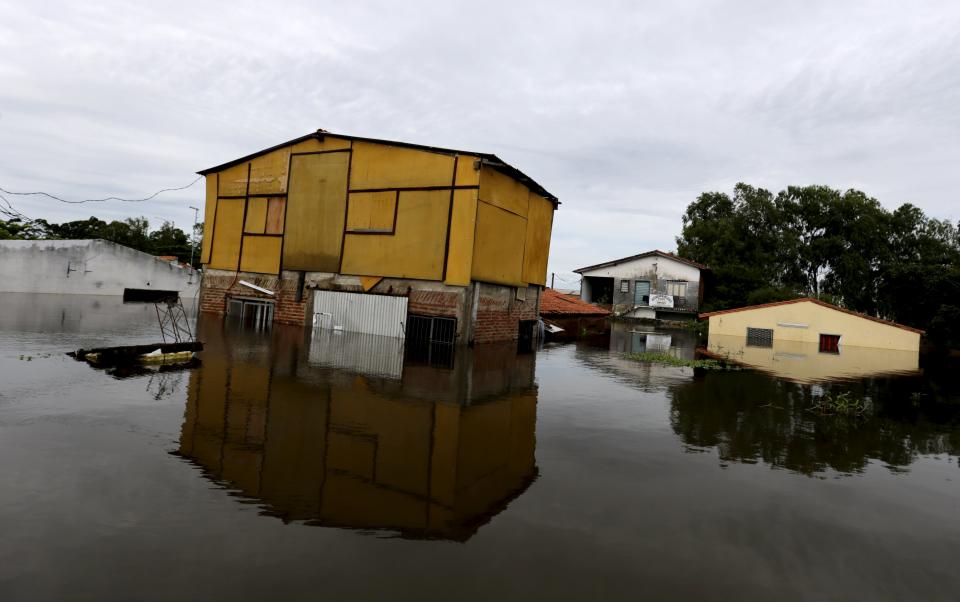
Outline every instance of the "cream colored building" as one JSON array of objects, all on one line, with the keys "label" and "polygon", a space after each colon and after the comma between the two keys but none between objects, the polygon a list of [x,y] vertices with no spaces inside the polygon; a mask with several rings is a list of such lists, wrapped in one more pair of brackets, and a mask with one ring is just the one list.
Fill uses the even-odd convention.
[{"label": "cream colored building", "polygon": [[700,314],[700,318],[709,318],[709,334],[711,341],[716,337],[738,337],[743,339],[747,347],[772,347],[776,342],[787,341],[814,344],[820,353],[842,354],[845,347],[872,348],[918,353],[920,340],[923,331],[906,326],[857,313],[812,298],[801,298],[793,300]]}]

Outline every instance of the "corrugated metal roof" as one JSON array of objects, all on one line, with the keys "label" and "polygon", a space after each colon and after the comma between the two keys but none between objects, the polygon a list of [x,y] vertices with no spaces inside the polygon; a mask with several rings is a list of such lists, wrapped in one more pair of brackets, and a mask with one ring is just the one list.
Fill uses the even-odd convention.
[{"label": "corrugated metal roof", "polygon": [[556,205],[560,204],[556,196],[550,193],[534,180],[518,169],[508,164],[494,154],[472,151],[430,146],[405,142],[355,136],[330,132],[319,128],[317,131],[244,156],[213,167],[198,171],[197,175],[206,175],[220,171],[263,155],[297,143],[312,139],[322,140],[326,135],[353,141],[362,141],[421,150],[429,152],[452,155],[456,154],[477,156],[485,164],[526,185],[532,190],[550,200]]},{"label": "corrugated metal roof", "polygon": [[677,261],[697,268],[701,270],[710,270],[709,266],[695,262],[691,260],[680,257],[676,255],[658,250],[654,250],[635,255],[605,262],[573,270],[576,273],[602,268],[654,255]]},{"label": "corrugated metal roof", "polygon": [[611,313],[607,310],[582,300],[575,296],[558,292],[552,289],[546,288],[541,295],[540,306],[540,313],[544,316],[605,316]]}]

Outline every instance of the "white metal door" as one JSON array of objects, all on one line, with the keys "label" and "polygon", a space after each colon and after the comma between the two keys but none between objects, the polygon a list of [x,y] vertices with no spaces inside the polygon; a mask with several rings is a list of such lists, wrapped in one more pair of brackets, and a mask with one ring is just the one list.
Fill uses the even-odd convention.
[{"label": "white metal door", "polygon": [[408,299],[404,297],[318,290],[314,294],[314,310],[313,324],[315,328],[338,330],[400,338],[404,338]]}]

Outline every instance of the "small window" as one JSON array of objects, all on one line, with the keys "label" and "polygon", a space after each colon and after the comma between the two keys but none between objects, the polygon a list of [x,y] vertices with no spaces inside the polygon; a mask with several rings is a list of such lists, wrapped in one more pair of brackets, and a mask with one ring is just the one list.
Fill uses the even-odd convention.
[{"label": "small window", "polygon": [[623,293],[629,293],[630,289],[630,284],[629,280],[621,280],[620,285],[620,292]]},{"label": "small window", "polygon": [[664,281],[664,289],[666,294],[675,297],[685,297],[686,295],[687,281]]},{"label": "small window", "polygon": [[746,344],[747,346],[760,347],[772,347],[773,339],[773,329],[767,329],[747,327]]},{"label": "small window", "polygon": [[819,351],[823,353],[840,354],[840,349],[839,345],[841,336],[832,334],[820,334],[819,341]]}]

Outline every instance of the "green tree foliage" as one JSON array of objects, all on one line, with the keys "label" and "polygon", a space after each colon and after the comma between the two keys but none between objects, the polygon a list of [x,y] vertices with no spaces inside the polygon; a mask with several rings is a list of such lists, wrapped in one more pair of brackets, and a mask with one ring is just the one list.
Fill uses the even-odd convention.
[{"label": "green tree foliage", "polygon": [[852,309],[928,330],[932,341],[960,346],[960,229],[949,222],[930,218],[914,205],[906,204],[891,212],[859,190],[842,192],[823,186],[790,187],[776,194],[741,183],[736,186],[732,196],[719,192],[703,193],[688,207],[683,217],[683,231],[677,241],[679,254],[712,267],[705,300],[705,309],[722,309],[809,295]]},{"label": "green tree foliage", "polygon": [[[176,256],[180,262],[188,262],[191,257],[191,238],[171,222],[164,222],[160,228],[151,232],[148,220],[144,217],[115,220],[108,223],[95,217],[85,220],[80,220],[56,224],[50,224],[43,220],[32,220],[12,219],[8,221],[0,220],[0,239],[57,239],[68,240],[103,239],[136,249],[153,255],[168,256]],[[192,255],[196,266],[199,259],[198,247]],[[194,239],[199,241],[202,236],[202,224],[199,233]]]}]

